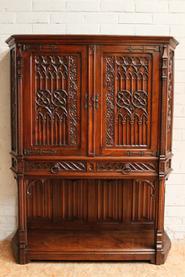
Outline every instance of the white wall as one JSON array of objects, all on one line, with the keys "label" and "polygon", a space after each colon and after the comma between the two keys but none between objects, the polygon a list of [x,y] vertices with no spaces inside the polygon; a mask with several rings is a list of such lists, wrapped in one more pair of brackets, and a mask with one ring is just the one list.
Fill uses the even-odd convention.
[{"label": "white wall", "polygon": [[148,35],[173,35],[180,43],[176,50],[175,77],[175,107],[173,151],[174,152],[173,163],[174,170],[167,184],[166,201],[166,215],[165,222],[166,228],[172,238],[185,238],[185,133],[185,0],[178,1],[156,0],[80,0],[0,0],[0,239],[3,239],[12,234],[16,227],[16,206],[17,202],[16,198],[17,194],[15,181],[9,169],[10,165],[10,159],[9,155],[10,147],[10,116],[9,101],[10,95],[9,72],[9,58],[8,49],[4,41],[8,36],[18,33],[54,33],[63,34],[67,33],[74,34],[105,34]]}]

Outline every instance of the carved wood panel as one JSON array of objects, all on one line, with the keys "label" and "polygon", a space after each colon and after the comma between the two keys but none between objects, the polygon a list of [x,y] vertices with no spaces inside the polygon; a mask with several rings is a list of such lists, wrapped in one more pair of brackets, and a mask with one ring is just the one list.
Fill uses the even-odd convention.
[{"label": "carved wood panel", "polygon": [[80,95],[79,94],[79,83],[77,78],[79,61],[79,57],[75,55],[37,55],[34,57],[35,71],[35,116],[34,145],[53,145],[51,146],[75,145],[79,144],[78,131],[80,127],[78,107],[77,107]]},{"label": "carved wood panel", "polygon": [[[87,49],[83,46],[69,46],[65,45],[52,52],[49,48],[36,52],[32,49],[24,50],[24,60],[27,70],[23,85],[24,95],[24,127],[27,135],[24,139],[24,154],[28,155],[49,154],[79,154],[85,151],[86,145],[85,138],[87,117],[86,112],[82,104],[83,98],[86,92],[86,83],[87,81],[85,77],[87,64],[85,62]],[[86,80],[82,84],[82,79]]]},{"label": "carved wood panel", "polygon": [[37,174],[40,170],[46,174],[53,175],[64,175],[73,173],[87,175],[90,173],[97,173],[106,174],[106,176],[113,176],[128,175],[128,176],[133,174],[143,176],[147,174],[152,176],[156,176],[158,171],[158,163],[155,161],[126,161],[128,162],[117,161],[97,160],[99,161],[91,160],[69,160],[47,161],[42,161],[34,160],[30,161],[24,161],[24,170],[28,175],[33,173]]},{"label": "carved wood panel", "polygon": [[[155,187],[154,182],[145,180],[141,181],[125,180],[84,180],[80,179],[76,180],[69,180],[54,179],[50,180],[30,180],[28,187],[28,195],[27,199],[28,205],[28,217],[30,222],[38,218],[57,222],[64,221],[71,221],[76,220],[86,223],[94,222],[101,223],[105,223],[144,222],[152,222],[154,219],[154,203]],[[127,199],[133,199],[128,203]]]},{"label": "carved wood panel", "polygon": [[53,193],[51,183],[48,181],[43,182],[42,180],[33,180],[29,182],[27,192],[28,195],[27,200],[27,211],[28,221],[32,218],[52,219],[53,215]]},{"label": "carved wood panel", "polygon": [[110,55],[106,54],[104,57],[104,64],[105,68],[104,77],[104,98],[106,102],[105,113],[105,125],[106,135],[105,142],[106,146],[116,147],[123,146],[144,146],[146,147],[150,145],[150,128],[151,96],[150,82],[151,72],[151,55],[134,55],[122,54]]},{"label": "carved wood panel", "polygon": [[149,221],[153,221],[155,217],[155,196],[156,190],[155,183],[149,180],[137,180],[133,182],[132,205],[132,219],[134,222],[137,221],[144,221],[148,220]]},{"label": "carved wood panel", "polygon": [[127,173],[135,173],[142,172],[140,173],[152,172],[156,172],[157,170],[156,164],[151,162],[109,162],[111,161],[105,162],[105,161],[103,162],[97,162],[97,171],[102,171],[100,172],[106,171],[117,172]]}]

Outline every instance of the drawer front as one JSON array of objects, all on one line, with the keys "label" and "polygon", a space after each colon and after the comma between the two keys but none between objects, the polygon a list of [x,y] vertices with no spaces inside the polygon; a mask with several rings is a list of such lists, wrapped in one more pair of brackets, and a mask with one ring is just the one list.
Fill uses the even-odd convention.
[{"label": "drawer front", "polygon": [[65,160],[60,160],[52,161],[43,160],[37,161],[33,160],[25,161],[24,166],[24,170],[25,174],[38,175],[42,174],[46,175],[55,176],[69,176],[73,177],[77,176],[84,177],[92,177],[96,178],[105,177],[111,177],[140,176],[144,175],[157,176],[157,160],[150,160],[144,161],[140,160],[134,161],[106,160],[100,159],[102,160],[93,160],[89,159],[79,160],[71,160],[67,159]]}]

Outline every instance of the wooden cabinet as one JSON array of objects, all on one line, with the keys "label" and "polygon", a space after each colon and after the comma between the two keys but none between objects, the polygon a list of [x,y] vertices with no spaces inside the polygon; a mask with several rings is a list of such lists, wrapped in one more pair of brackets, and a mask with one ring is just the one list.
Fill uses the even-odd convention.
[{"label": "wooden cabinet", "polygon": [[165,180],[171,171],[173,103],[173,64],[174,50],[178,42],[173,37],[159,37],[72,35],[13,35],[7,41],[10,47],[11,63],[11,89],[12,169],[17,180],[18,188],[18,230],[12,242],[18,262],[23,264],[33,260],[144,260],[159,264],[164,263],[170,247],[170,241],[164,229]]}]

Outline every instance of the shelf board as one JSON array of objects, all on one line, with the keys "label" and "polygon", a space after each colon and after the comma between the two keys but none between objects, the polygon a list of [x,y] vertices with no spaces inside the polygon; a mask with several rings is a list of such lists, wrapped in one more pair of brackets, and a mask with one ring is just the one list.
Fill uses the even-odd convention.
[{"label": "shelf board", "polygon": [[49,259],[56,260],[134,260],[132,259],[138,260],[138,253],[141,260],[153,260],[155,251],[154,246],[154,230],[131,231],[133,232],[118,230],[100,230],[96,231],[78,230],[70,230],[66,231],[52,230],[33,229],[28,231],[28,253],[30,260],[45,260]]}]

